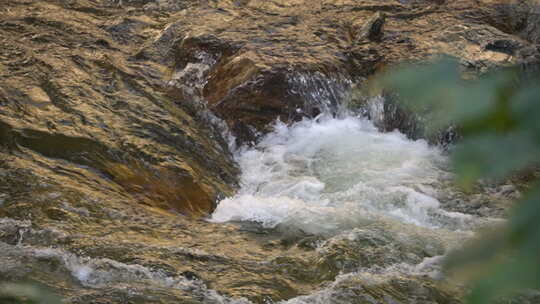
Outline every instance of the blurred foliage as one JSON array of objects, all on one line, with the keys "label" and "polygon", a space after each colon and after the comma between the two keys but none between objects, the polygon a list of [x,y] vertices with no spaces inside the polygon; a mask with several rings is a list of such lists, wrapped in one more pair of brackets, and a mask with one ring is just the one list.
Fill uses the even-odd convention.
[{"label": "blurred foliage", "polygon": [[34,283],[0,283],[0,303],[11,304],[58,304],[62,303],[61,298],[46,288]]},{"label": "blurred foliage", "polygon": [[[403,107],[424,116],[429,132],[437,132],[451,125],[458,127],[461,138],[450,151],[459,184],[469,188],[480,179],[497,180],[501,181],[526,171],[538,171],[540,160],[540,77],[536,75],[526,75],[517,68],[500,69],[473,79],[464,80],[458,63],[449,58],[435,63],[404,67],[386,74],[378,80],[379,84],[397,93]],[[498,297],[532,289],[540,289],[540,184],[536,180],[516,206],[506,226],[483,236],[482,239],[452,255],[449,260],[450,269],[469,280],[471,288],[467,301],[476,304],[492,303]]]}]

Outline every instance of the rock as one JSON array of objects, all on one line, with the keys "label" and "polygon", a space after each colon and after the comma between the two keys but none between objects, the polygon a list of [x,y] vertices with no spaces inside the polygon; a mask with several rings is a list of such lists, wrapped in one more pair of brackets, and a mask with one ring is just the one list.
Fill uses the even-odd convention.
[{"label": "rock", "polygon": [[[36,13],[26,18],[24,1],[13,1],[1,12],[0,97],[2,108],[0,115],[0,158],[12,160],[3,170],[29,169],[36,177],[49,179],[68,187],[97,189],[111,197],[128,197],[136,206],[139,202],[192,215],[206,214],[212,210],[217,198],[233,193],[238,172],[218,129],[213,124],[190,113],[191,108],[168,97],[163,87],[166,78],[157,62],[130,59],[130,54],[136,52],[141,42],[153,38],[148,30],[158,23],[141,14],[129,16],[121,9],[102,8],[98,6],[88,13],[80,13],[77,6],[47,1],[32,4]],[[17,39],[21,35],[29,35],[29,39]],[[94,186],[87,186],[90,177]],[[81,1],[79,5],[92,5]]]},{"label": "rock", "polygon": [[511,55],[515,54],[516,50],[522,48],[522,44],[518,41],[517,40],[505,39],[499,39],[497,40],[491,41],[487,43],[484,47],[486,50],[500,52],[505,53]]},{"label": "rock", "polygon": [[449,126],[445,129],[435,132],[428,130],[425,123],[427,114],[419,111],[413,111],[401,105],[398,95],[384,90],[381,94],[369,97],[369,94],[365,92],[362,88],[354,88],[352,94],[350,106],[353,110],[359,112],[366,117],[371,120],[378,129],[383,132],[389,132],[398,130],[409,138],[416,140],[419,139],[424,139],[431,144],[446,147],[460,138],[457,128],[453,125]]},{"label": "rock", "polygon": [[478,14],[475,17],[495,27],[504,32],[518,36],[534,44],[540,43],[540,18],[540,3],[536,0],[527,0],[525,1],[496,1],[487,6]]},{"label": "rock", "polygon": [[71,214],[65,210],[64,210],[60,208],[56,208],[52,207],[45,210],[45,213],[50,219],[58,221],[66,221],[71,219],[76,220],[78,220],[74,214]]},{"label": "rock", "polygon": [[[391,247],[381,234],[361,233],[357,240],[328,243],[326,254],[317,252],[318,239],[283,241],[283,234],[245,231],[234,225],[217,225],[185,216],[201,217],[211,212],[219,198],[233,194],[238,184],[238,171],[223,135],[230,129],[241,144],[248,143],[269,130],[274,119],[291,122],[326,111],[337,113],[342,102],[350,97],[350,89],[383,68],[403,62],[424,60],[442,52],[459,58],[476,71],[522,62],[532,66],[538,62],[537,29],[534,14],[525,14],[522,28],[513,23],[511,32],[495,23],[492,5],[503,1],[494,0],[484,7],[472,1],[321,0],[181,1],[124,0],[121,4],[113,0],[48,1],[3,0],[0,10],[0,226],[0,280],[18,281],[31,279],[54,289],[72,303],[161,302],[210,303],[224,301],[221,295],[231,298],[245,297],[257,303],[279,301],[315,291],[344,271],[351,271],[358,266],[388,266],[397,261],[391,254],[404,252],[400,258],[413,264],[440,252],[440,247],[427,248],[408,241]],[[395,291],[412,294],[414,299],[437,299],[436,293],[426,282],[400,277],[393,283],[376,290],[366,287],[365,281],[340,286],[340,292],[353,301],[371,289],[378,300]],[[81,284],[90,272],[109,283],[99,286]],[[366,35],[357,40],[359,29]]]},{"label": "rock", "polygon": [[359,273],[355,275],[344,276],[326,292],[329,294],[321,295],[325,303],[387,303],[405,304],[410,303],[435,304],[457,304],[462,303],[459,296],[461,292],[455,289],[448,289],[440,288],[436,282],[423,278],[407,277],[409,278],[394,277],[388,274],[374,275],[366,273]]},{"label": "rock", "polygon": [[359,34],[359,40],[366,38],[372,41],[376,41],[377,42],[382,40],[383,34],[383,28],[385,23],[386,17],[384,13],[378,12],[368,19],[368,20],[364,25],[361,30]]},{"label": "rock", "polygon": [[523,32],[523,36],[528,40],[533,43],[540,44],[540,2],[533,0],[524,3],[528,3],[527,7],[528,9],[526,16],[525,24]]},{"label": "rock", "polygon": [[[441,53],[457,57],[478,72],[518,62],[519,58],[512,56],[531,44],[510,33],[506,33],[490,23],[495,12],[467,1],[440,2],[426,1],[387,1],[383,4],[372,1],[340,1],[329,3],[322,1],[309,2],[265,1],[254,0],[240,4],[236,1],[222,1],[204,8],[192,7],[181,13],[182,17],[170,23],[154,42],[144,47],[139,55],[159,57],[158,53],[175,54],[174,61],[169,63],[174,70],[170,95],[186,103],[192,100],[205,100],[212,111],[226,121],[240,143],[256,140],[257,136],[269,130],[268,124],[278,118],[288,123],[306,116],[316,116],[322,111],[337,112],[337,105],[349,96],[343,92],[385,66],[405,61],[421,61]],[[186,87],[185,78],[193,67],[203,67],[195,85]],[[160,37],[176,42],[165,44]]]}]

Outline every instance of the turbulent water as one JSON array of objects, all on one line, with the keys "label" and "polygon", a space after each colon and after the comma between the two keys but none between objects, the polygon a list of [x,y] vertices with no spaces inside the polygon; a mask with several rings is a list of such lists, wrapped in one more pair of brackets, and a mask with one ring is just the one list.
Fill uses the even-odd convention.
[{"label": "turbulent water", "polygon": [[[314,119],[307,119],[289,126],[278,121],[273,132],[266,135],[256,147],[245,147],[236,151],[236,158],[242,170],[242,188],[235,196],[221,201],[209,220],[216,222],[255,222],[263,227],[287,233],[298,233],[317,235],[323,238],[317,249],[321,256],[332,255],[331,251],[344,246],[351,252],[373,250],[374,258],[368,259],[371,266],[359,267],[336,277],[332,284],[310,295],[290,299],[287,303],[293,304],[314,303],[334,303],[339,295],[346,294],[340,286],[364,284],[368,282],[387,282],[411,275],[421,275],[441,279],[440,267],[445,253],[473,234],[472,230],[483,220],[471,215],[444,210],[438,198],[449,193],[452,176],[448,168],[447,156],[437,147],[428,145],[424,140],[411,140],[399,132],[380,133],[368,119],[351,115],[338,118],[321,116]],[[363,245],[367,239],[375,250]]]},{"label": "turbulent water", "polygon": [[471,224],[471,217],[465,214],[449,212],[441,209],[437,196],[443,184],[452,177],[447,170],[447,159],[438,148],[430,146],[423,140],[411,141],[399,132],[381,133],[366,119],[349,115],[344,118],[321,117],[302,121],[291,126],[278,122],[274,131],[266,136],[256,147],[239,149],[236,156],[242,170],[242,188],[236,196],[221,201],[210,219],[215,222],[238,221],[250,221],[257,222],[268,228],[279,227],[295,228],[307,233],[327,235],[379,221],[395,221],[435,229],[467,230]]},{"label": "turbulent water", "polygon": [[[339,118],[321,116],[314,119],[306,119],[290,126],[277,121],[274,131],[265,136],[257,146],[251,148],[245,147],[237,151],[236,158],[242,169],[242,187],[236,196],[222,200],[209,220],[216,222],[255,222],[266,228],[275,228],[281,232],[310,234],[322,236],[325,240],[319,244],[318,251],[322,256],[345,241],[354,250],[370,250],[364,247],[360,249],[349,244],[382,238],[381,244],[388,240],[397,251],[375,249],[381,260],[375,262],[373,267],[360,267],[349,273],[337,276],[334,282],[327,287],[310,295],[291,299],[286,303],[332,303],[342,291],[339,286],[349,283],[354,284],[355,280],[381,282],[405,275],[426,275],[433,278],[441,278],[440,266],[444,253],[472,235],[472,230],[481,220],[471,215],[443,210],[438,198],[447,191],[453,175],[449,172],[447,158],[438,147],[430,146],[423,140],[412,141],[400,132],[380,133],[368,119],[350,115]],[[420,252],[428,252],[427,256],[419,260]],[[408,255],[414,258],[399,257]]]},{"label": "turbulent water", "polygon": [[[428,282],[444,280],[441,264],[447,252],[472,236],[475,228],[485,222],[485,218],[446,210],[443,199],[453,192],[447,157],[440,149],[420,140],[412,141],[399,132],[380,133],[368,119],[349,114],[339,117],[321,116],[287,125],[278,121],[270,132],[255,147],[243,147],[236,150],[235,157],[242,171],[241,188],[235,196],[222,200],[208,220],[217,224],[199,222],[209,228],[196,235],[200,243],[211,242],[211,233],[223,233],[224,242],[214,243],[218,254],[177,247],[186,241],[169,241],[162,238],[152,239],[121,236],[118,240],[133,242],[130,248],[141,250],[151,258],[151,264],[142,264],[143,255],[130,260],[122,249],[107,244],[105,251],[115,253],[110,257],[100,255],[90,257],[81,252],[40,245],[43,238],[58,240],[69,239],[68,234],[54,229],[36,230],[30,221],[0,220],[0,228],[13,238],[9,244],[0,242],[0,250],[6,259],[0,261],[0,275],[30,268],[37,273],[60,273],[44,276],[43,281],[60,280],[50,285],[62,286],[64,281],[98,293],[111,288],[121,296],[142,297],[142,303],[165,291],[177,299],[185,295],[203,302],[219,304],[274,303],[269,297],[263,298],[259,292],[249,300],[244,297],[249,287],[239,292],[235,287],[244,284],[239,276],[219,281],[233,287],[225,288],[209,280],[210,284],[185,269],[182,263],[193,260],[207,266],[193,267],[203,277],[217,277],[218,269],[238,266],[241,271],[278,273],[276,283],[265,277],[252,276],[260,280],[245,286],[269,286],[270,290],[282,290],[278,282],[289,280],[310,287],[291,296],[278,296],[282,304],[377,303],[434,303],[436,297],[448,298],[449,294],[437,296],[438,289]],[[242,246],[246,236],[225,236],[232,228],[221,222],[249,223],[248,227],[256,226],[281,240],[293,235],[294,245],[268,247],[264,237],[251,235],[255,242]],[[66,204],[62,208],[85,217],[92,215],[90,211],[70,207]],[[72,295],[70,299],[80,304],[92,295]],[[145,222],[146,227],[166,227],[166,222]],[[249,259],[243,262],[244,256],[233,252],[247,250]],[[177,271],[166,265],[180,261]],[[175,226],[167,230],[173,234],[179,233],[179,227]],[[225,247],[235,249],[221,254]],[[142,220],[136,216],[130,222]],[[160,258],[167,262],[159,264]],[[154,260],[154,251],[159,259]]]}]

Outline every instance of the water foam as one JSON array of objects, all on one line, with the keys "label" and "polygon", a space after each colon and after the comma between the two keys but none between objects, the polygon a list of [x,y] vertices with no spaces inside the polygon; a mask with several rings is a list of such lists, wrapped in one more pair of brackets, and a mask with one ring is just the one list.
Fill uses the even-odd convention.
[{"label": "water foam", "polygon": [[221,201],[209,220],[216,222],[239,221],[259,222],[266,227],[293,227],[308,233],[320,234],[333,233],[383,219],[390,219],[423,227],[457,229],[466,228],[472,218],[464,214],[448,212],[440,208],[440,204],[436,197],[443,181],[452,177],[446,170],[447,159],[437,147],[432,147],[422,140],[412,141],[399,132],[380,133],[369,120],[358,117],[349,116],[344,118],[319,117],[315,119],[307,119],[290,126],[278,121],[275,125],[274,131],[265,136],[257,146],[252,148],[244,147],[237,151],[236,158],[242,170],[241,189],[235,196]]},{"label": "water foam", "polygon": [[175,276],[171,276],[160,270],[153,270],[147,267],[136,264],[127,264],[107,258],[95,258],[83,257],[59,249],[47,248],[40,248],[24,247],[22,253],[41,259],[54,259],[60,261],[66,269],[70,271],[72,276],[78,280],[84,286],[94,288],[98,288],[109,287],[113,284],[118,284],[139,282],[151,285],[188,291],[204,300],[204,303],[215,304],[249,304],[252,303],[243,298],[229,298],[221,295],[216,291],[208,288],[203,281],[196,279],[189,279],[181,275]]}]

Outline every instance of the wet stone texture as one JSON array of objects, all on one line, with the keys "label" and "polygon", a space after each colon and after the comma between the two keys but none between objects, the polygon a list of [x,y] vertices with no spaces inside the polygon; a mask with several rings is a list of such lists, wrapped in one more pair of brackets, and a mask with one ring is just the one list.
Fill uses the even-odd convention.
[{"label": "wet stone texture", "polygon": [[[202,73],[206,75],[204,84],[198,92],[216,114],[226,120],[241,142],[253,140],[259,131],[267,131],[268,123],[278,117],[285,121],[297,120],[305,115],[312,116],[329,109],[335,111],[339,101],[347,97],[343,90],[384,68],[400,62],[425,60],[437,54],[445,54],[459,58],[469,70],[480,72],[499,66],[522,62],[538,62],[538,52],[535,46],[535,26],[533,8],[490,1],[473,2],[468,1],[218,1],[212,6],[191,8],[172,18],[162,36],[177,41],[166,46],[161,38],[142,50],[140,56],[159,57],[161,53],[174,54],[174,62],[170,63],[176,74],[185,73],[195,65],[203,65]],[[183,83],[172,80],[173,95],[189,99],[192,91]],[[526,29],[510,25],[516,19],[525,18]],[[516,12],[517,16],[509,16],[506,21],[495,21],[508,12]],[[165,47],[165,51],[157,52],[161,47]]]},{"label": "wet stone texture", "polygon": [[[421,60],[442,52],[461,58],[471,69],[482,70],[522,61],[532,67],[539,65],[538,7],[508,6],[508,1],[475,1],[230,0],[216,1],[146,0],[8,0],[0,3],[0,282],[30,281],[46,285],[71,303],[248,303],[241,296],[255,303],[283,300],[325,289],[339,273],[362,267],[387,266],[394,257],[384,253],[401,253],[400,260],[414,263],[442,253],[439,247],[428,250],[367,233],[357,241],[337,240],[320,247],[318,236],[298,234],[290,238],[279,231],[228,224],[211,224],[199,218],[212,211],[218,199],[233,194],[238,185],[238,169],[222,135],[226,125],[237,137],[239,143],[254,141],[277,118],[292,121],[333,109],[347,97],[349,88],[381,69],[399,62]],[[335,282],[340,295],[331,301],[342,303],[454,303],[454,297],[426,278],[401,278],[369,284],[356,277]],[[493,22],[501,12],[523,16],[524,24],[510,25]],[[481,196],[475,212],[489,214]]]}]

